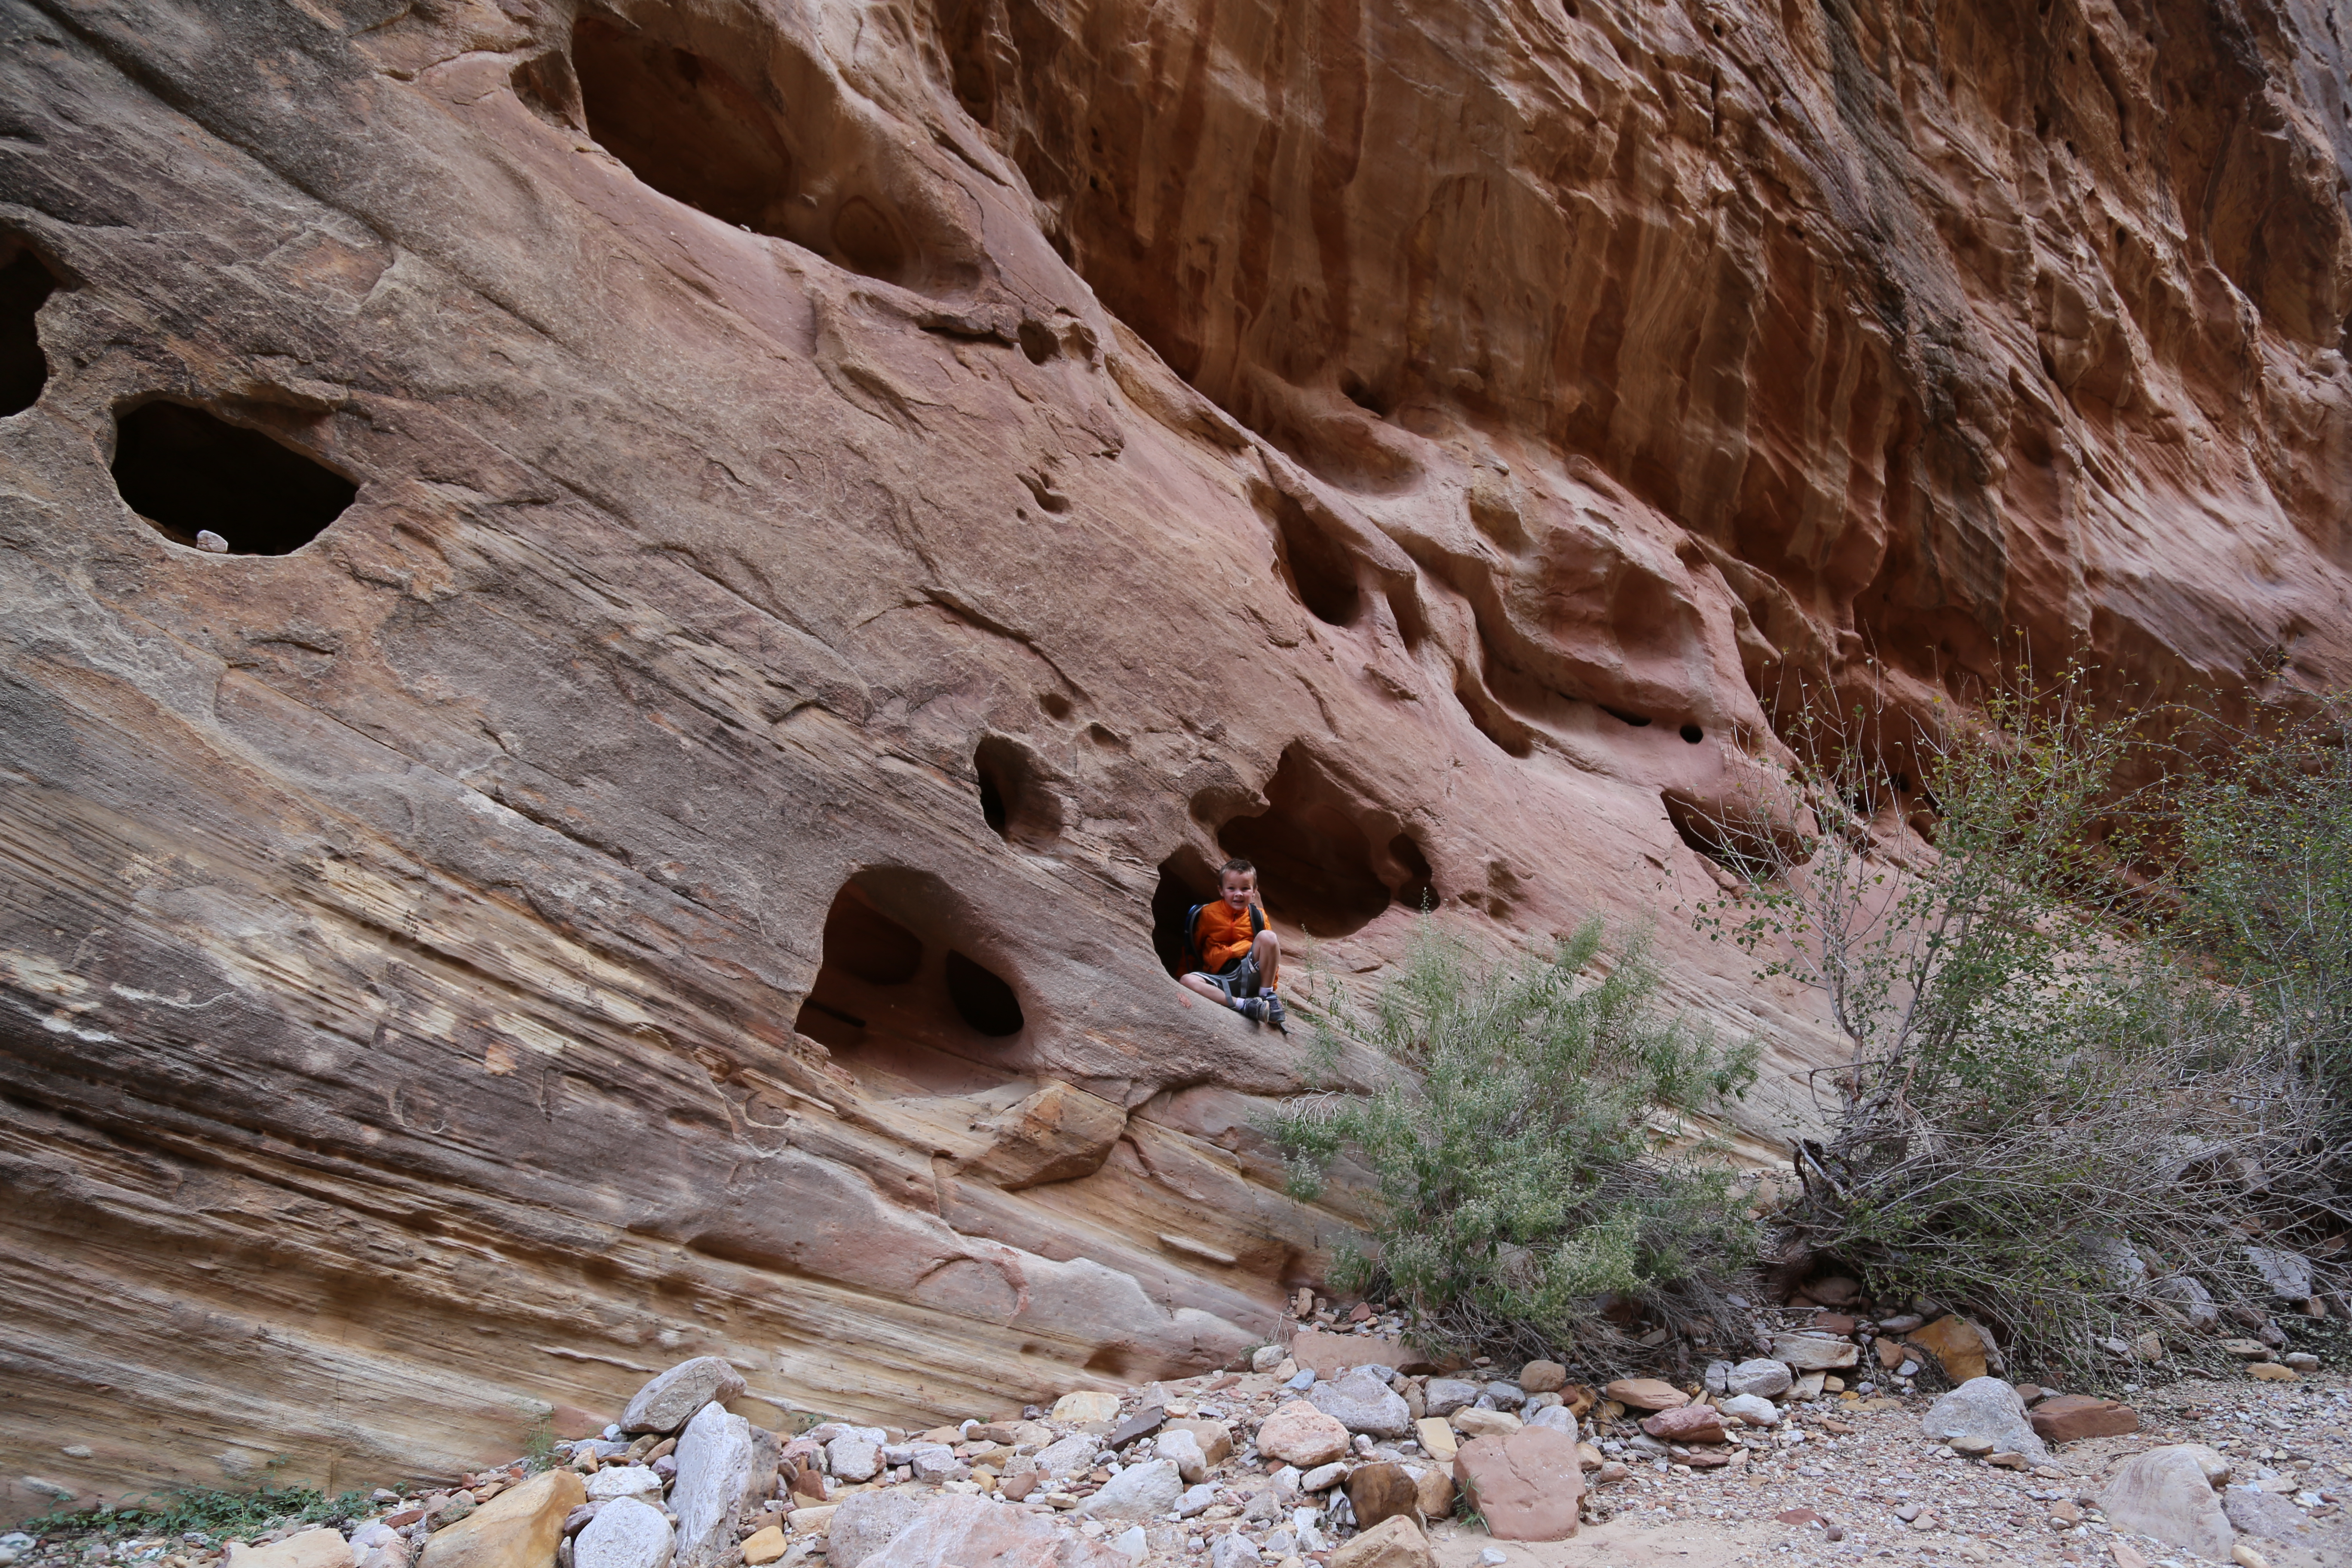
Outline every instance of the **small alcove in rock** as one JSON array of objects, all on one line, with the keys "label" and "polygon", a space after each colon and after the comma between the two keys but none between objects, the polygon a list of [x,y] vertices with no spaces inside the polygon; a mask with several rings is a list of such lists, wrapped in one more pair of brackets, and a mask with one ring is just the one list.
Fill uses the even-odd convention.
[{"label": "small alcove in rock", "polygon": [[1248,858],[1258,868],[1260,887],[1268,914],[1318,937],[1340,937],[1360,929],[1386,910],[1400,889],[1410,889],[1416,902],[1426,893],[1433,897],[1426,858],[1412,837],[1399,833],[1391,838],[1388,855],[1376,858],[1368,826],[1380,824],[1384,814],[1343,785],[1300,745],[1287,747],[1265,792],[1269,805],[1262,814],[1228,819],[1218,830],[1218,843],[1228,854]]},{"label": "small alcove in rock", "polygon": [[1187,845],[1165,859],[1159,868],[1159,879],[1151,901],[1153,945],[1163,966],[1171,976],[1183,973],[1188,951],[1183,921],[1191,909],[1217,896],[1215,873],[1199,851]]},{"label": "small alcove in rock", "polygon": [[937,877],[907,869],[884,868],[860,871],[838,890],[824,920],[821,967],[794,1022],[796,1030],[825,1045],[860,1079],[937,1093],[961,1093],[1010,1078],[1001,1055],[1029,1026],[1018,990],[982,957],[988,943],[971,907]]},{"label": "small alcove in rock", "polygon": [[974,766],[983,818],[998,837],[1017,847],[1034,849],[1048,848],[1059,837],[1064,825],[1064,802],[1048,779],[1045,764],[1028,748],[1009,737],[992,734],[982,738],[975,751]]},{"label": "small alcove in rock", "polygon": [[578,18],[572,33],[572,72],[591,135],[649,187],[719,219],[778,237],[787,237],[783,223],[794,187],[794,162],[774,112],[727,65],[671,44],[651,33],[590,13]]},{"label": "small alcove in rock", "polygon": [[47,378],[47,363],[38,340],[35,318],[57,286],[56,279],[31,250],[0,237],[0,416],[11,416],[30,407],[37,401]]}]

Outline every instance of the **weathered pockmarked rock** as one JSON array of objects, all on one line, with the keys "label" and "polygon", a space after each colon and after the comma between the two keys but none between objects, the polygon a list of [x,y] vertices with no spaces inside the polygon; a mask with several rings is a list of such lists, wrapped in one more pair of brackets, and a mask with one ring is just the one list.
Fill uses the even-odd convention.
[{"label": "weathered pockmarked rock", "polygon": [[[35,891],[0,901],[0,1335],[16,1377],[0,1472],[112,1500],[173,1484],[352,1483],[510,1457],[553,1411],[619,1411],[657,1346],[737,1362],[764,1429],[790,1405],[899,1426],[1220,1364],[1285,1332],[1275,1301],[1336,1234],[1253,1130],[1274,1100],[1393,1070],[1353,1044],[1333,1064],[1180,988],[1178,921],[1229,854],[1254,856],[1277,935],[1354,973],[1400,957],[1420,915],[1509,946],[1721,870],[1788,748],[1790,689],[1882,692],[1902,722],[2000,682],[2015,648],[2079,648],[2089,669],[2287,709],[2352,679],[2341,500],[2352,487],[2346,46],[2320,6],[1938,4],[1580,7],[1387,0],[1324,17],[1189,0],[898,5],[871,27],[828,5],[3,0],[3,234],[9,385],[0,421],[0,743],[10,778],[0,853]],[[1803,1074],[1840,1052],[1812,998],[1756,999],[1743,960],[1669,921],[1654,940],[1670,994],[1738,1031],[1764,1017],[1772,1069],[1743,1111],[1751,1132],[1810,1120]],[[1910,766],[1874,833],[1899,860],[1934,824]]]},{"label": "weathered pockmarked rock", "polygon": [[688,1424],[677,1448],[677,1474],[669,1494],[669,1506],[677,1517],[676,1556],[682,1568],[721,1568],[737,1543],[736,1527],[752,1497],[756,1448],[749,1421],[714,1403],[704,1405]]}]

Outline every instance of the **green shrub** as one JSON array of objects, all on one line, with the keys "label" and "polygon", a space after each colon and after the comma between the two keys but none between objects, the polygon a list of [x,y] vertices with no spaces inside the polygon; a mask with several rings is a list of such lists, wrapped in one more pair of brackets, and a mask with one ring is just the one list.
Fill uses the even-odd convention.
[{"label": "green shrub", "polygon": [[1582,1337],[1587,1359],[1607,1360],[1621,1345],[1599,1313],[1612,1296],[1636,1300],[1674,1321],[1731,1311],[1720,1299],[1754,1258],[1755,1231],[1717,1146],[1689,1136],[1677,1113],[1719,1113],[1754,1081],[1756,1046],[1727,1047],[1658,1009],[1656,973],[1644,941],[1630,942],[1601,973],[1602,927],[1591,921],[1544,960],[1486,960],[1424,920],[1404,963],[1360,1015],[1339,998],[1324,1026],[1373,1044],[1409,1071],[1370,1097],[1327,1095],[1290,1103],[1274,1126],[1299,1196],[1317,1196],[1342,1157],[1361,1167],[1371,1219],[1366,1245],[1343,1249],[1334,1284],[1403,1301],[1433,1348],[1532,1354],[1570,1352]]},{"label": "green shrub", "polygon": [[1737,812],[1778,830],[1747,830],[1742,891],[1698,907],[1700,927],[1749,950],[1762,971],[1817,987],[1849,1047],[1843,1063],[1815,1075],[1825,1131],[1796,1145],[1801,1193],[1777,1215],[1784,1258],[1824,1255],[1858,1272],[1880,1301],[1923,1295],[1990,1321],[2024,1370],[2084,1368],[2144,1328],[2179,1329],[2179,1275],[2258,1322],[2268,1302],[2242,1250],[2251,1237],[2287,1247],[2317,1239],[2330,1214],[2322,1173],[2343,1152],[2340,1091],[2324,1082],[2352,1011],[2352,961],[2328,906],[2336,878],[2351,895],[2352,807],[2319,762],[2247,748],[2194,749],[2136,715],[2092,716],[2072,672],[2047,689],[1990,702],[1982,723],[1909,735],[1906,748],[1924,778],[1931,848],[1903,833],[1907,810],[1885,754],[1894,714],[1811,710],[1796,727],[1798,763],[1776,791]]}]

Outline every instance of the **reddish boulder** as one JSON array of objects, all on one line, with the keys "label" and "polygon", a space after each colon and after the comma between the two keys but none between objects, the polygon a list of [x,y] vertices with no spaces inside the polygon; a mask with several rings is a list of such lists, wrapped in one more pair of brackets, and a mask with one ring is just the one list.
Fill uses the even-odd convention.
[{"label": "reddish boulder", "polygon": [[2122,1402],[2065,1394],[2042,1400],[2028,1413],[2034,1431],[2048,1443],[2064,1443],[2093,1436],[2126,1435],[2139,1430],[2140,1423],[2137,1409]]},{"label": "reddish boulder", "polygon": [[1720,1413],[1709,1405],[1691,1405],[1653,1415],[1639,1424],[1648,1436],[1664,1441],[1720,1443],[1726,1439]]},{"label": "reddish boulder", "polygon": [[1576,1441],[1550,1427],[1528,1427],[1506,1436],[1475,1438],[1462,1447],[1455,1458],[1454,1474],[1472,1509],[1486,1520],[1489,1533],[1497,1540],[1551,1541],[1565,1540],[1575,1533],[1583,1484]]}]

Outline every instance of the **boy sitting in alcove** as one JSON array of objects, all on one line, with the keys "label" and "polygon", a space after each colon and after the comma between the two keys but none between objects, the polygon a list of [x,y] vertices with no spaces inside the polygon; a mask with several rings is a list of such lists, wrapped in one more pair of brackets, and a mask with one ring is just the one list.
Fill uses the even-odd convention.
[{"label": "boy sitting in alcove", "polygon": [[1284,1029],[1286,1014],[1276,990],[1279,975],[1278,941],[1256,899],[1256,873],[1250,860],[1235,858],[1220,868],[1220,899],[1193,907],[1187,915],[1186,936],[1193,970],[1181,975],[1180,983],[1192,991],[1229,1006],[1255,1021]]}]

